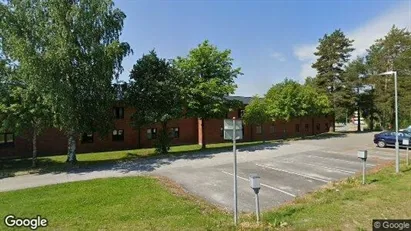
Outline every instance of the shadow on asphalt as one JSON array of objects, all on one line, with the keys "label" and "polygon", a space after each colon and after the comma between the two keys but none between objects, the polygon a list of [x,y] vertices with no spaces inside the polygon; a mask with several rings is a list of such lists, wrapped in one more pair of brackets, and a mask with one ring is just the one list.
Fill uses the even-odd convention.
[{"label": "shadow on asphalt", "polygon": [[[93,172],[115,170],[123,173],[132,172],[151,172],[162,166],[167,165],[179,160],[184,160],[209,159],[216,155],[227,155],[231,154],[232,147],[217,147],[203,150],[193,151],[187,151],[173,152],[166,155],[162,155],[142,156],[135,154],[131,151],[124,157],[115,161],[111,159],[107,160],[80,161],[74,166],[63,162],[55,161],[51,159],[45,158],[38,159],[36,170],[31,168],[31,158],[19,159],[0,160],[0,179],[15,176],[17,172],[24,170],[30,171],[32,169],[32,174],[59,173],[74,173],[79,174]],[[240,152],[255,152],[265,150],[275,150],[284,145],[289,145],[289,141],[298,140],[319,140],[340,137],[345,137],[346,133],[326,133],[313,136],[302,137],[263,142],[256,144],[238,143],[237,150]]]}]

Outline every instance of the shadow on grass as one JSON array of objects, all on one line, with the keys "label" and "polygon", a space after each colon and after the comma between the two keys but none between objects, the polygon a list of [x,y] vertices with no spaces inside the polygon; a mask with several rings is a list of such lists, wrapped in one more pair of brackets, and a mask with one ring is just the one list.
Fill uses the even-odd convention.
[{"label": "shadow on grass", "polygon": [[[65,157],[58,158],[42,157],[38,158],[36,169],[31,167],[32,162],[30,158],[18,159],[0,159],[0,179],[20,175],[30,174],[61,173],[82,173],[113,170],[119,171],[124,173],[131,172],[148,172],[153,171],[162,166],[170,164],[178,160],[184,160],[209,159],[216,155],[227,154],[231,154],[232,148],[231,143],[224,143],[220,144],[209,145],[207,149],[200,149],[201,146],[189,145],[186,151],[183,145],[180,151],[178,147],[176,147],[177,150],[172,150],[167,154],[161,155],[157,155],[150,149],[145,153],[131,150],[124,151],[125,155],[104,159],[81,160],[81,155],[77,155],[79,160],[75,166],[64,162]],[[237,143],[237,150],[240,152],[253,152],[265,150],[275,150],[282,145],[288,145],[290,140],[319,140],[346,136],[346,134],[338,133],[327,133],[318,135],[263,142],[262,141],[252,142]],[[105,153],[100,154],[105,156]]]}]

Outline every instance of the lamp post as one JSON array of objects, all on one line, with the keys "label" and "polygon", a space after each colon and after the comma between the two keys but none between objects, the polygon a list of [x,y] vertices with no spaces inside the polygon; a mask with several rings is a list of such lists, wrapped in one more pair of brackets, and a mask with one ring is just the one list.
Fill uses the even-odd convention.
[{"label": "lamp post", "polygon": [[397,72],[395,71],[388,71],[386,72],[378,74],[381,75],[390,75],[394,74],[395,95],[395,125],[396,139],[395,143],[396,157],[396,173],[399,173],[399,158],[400,158],[399,154],[399,150],[398,131],[398,99],[397,80]]}]

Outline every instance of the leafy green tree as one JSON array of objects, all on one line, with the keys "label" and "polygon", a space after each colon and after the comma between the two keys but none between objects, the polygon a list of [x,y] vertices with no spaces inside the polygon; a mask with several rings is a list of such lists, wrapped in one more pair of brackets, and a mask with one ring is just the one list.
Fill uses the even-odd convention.
[{"label": "leafy green tree", "polygon": [[24,83],[17,78],[14,78],[4,85],[5,93],[0,100],[0,116],[1,120],[0,129],[6,131],[13,131],[14,135],[20,135],[24,136],[28,133],[32,143],[32,166],[35,167],[37,160],[37,136],[45,129],[51,125],[50,109],[40,94],[37,94],[35,90],[31,88],[31,86]]},{"label": "leafy green tree", "polygon": [[57,0],[43,1],[19,0],[10,0],[0,5],[0,11],[2,18],[0,25],[3,51],[15,61],[25,73],[32,73],[25,82],[31,86],[37,94],[41,94],[52,110],[54,126],[65,132],[68,137],[68,147],[67,162],[76,163],[76,140],[82,132],[97,132],[102,135],[107,133],[112,126],[111,113],[109,109],[114,104],[115,96],[112,87],[112,82],[123,69],[121,65],[122,60],[131,50],[128,44],[119,40],[123,26],[125,14],[115,7],[111,0],[61,1]]},{"label": "leafy green tree", "polygon": [[178,57],[175,61],[175,65],[179,70],[183,77],[183,98],[188,116],[196,117],[201,119],[202,133],[202,148],[206,148],[205,137],[205,125],[207,120],[213,118],[220,118],[224,116],[232,105],[230,101],[226,98],[229,94],[233,94],[237,86],[234,82],[237,76],[242,74],[240,68],[233,68],[233,60],[230,56],[232,52],[229,50],[219,51],[217,47],[211,44],[206,40],[190,51],[187,57]]},{"label": "leafy green tree", "polygon": [[263,142],[265,141],[264,136],[263,124],[266,122],[270,121],[270,117],[268,113],[268,110],[267,105],[264,99],[259,97],[260,96],[256,95],[252,99],[249,104],[245,107],[245,111],[243,116],[242,119],[243,119],[245,124],[256,125],[261,125],[263,137]]},{"label": "leafy green tree", "polygon": [[268,112],[270,116],[274,121],[278,119],[287,121],[291,118],[295,117],[299,117],[301,113],[301,96],[302,86],[294,80],[286,79],[285,81],[277,84],[271,87],[268,91],[265,96],[268,106]]},{"label": "leafy green tree", "polygon": [[[352,47],[353,40],[348,39],[341,30],[337,29],[331,35],[325,34],[324,37],[319,40],[319,44],[317,50],[314,54],[318,57],[316,62],[311,66],[317,70],[316,83],[319,88],[325,92],[327,92],[331,102],[332,102],[335,116],[339,102],[344,100],[341,98],[337,98],[337,93],[342,89],[346,82],[343,77],[344,70],[344,66],[349,61],[350,53],[354,50]],[[333,131],[335,131],[335,121],[334,119],[333,127]]]},{"label": "leafy green tree", "polygon": [[288,121],[292,118],[300,118],[300,127],[301,125],[301,118],[305,116],[314,116],[327,114],[331,113],[329,100],[326,94],[318,91],[313,86],[307,85],[302,85],[292,80],[286,79],[286,80],[271,87],[268,91],[265,97],[269,115],[272,120],[284,120]]},{"label": "leafy green tree", "polygon": [[394,85],[394,81],[393,76],[378,76],[377,74],[382,72],[394,70],[398,72],[399,117],[401,126],[407,126],[411,121],[411,107],[409,103],[411,99],[411,84],[410,80],[411,76],[411,68],[410,64],[411,58],[411,34],[405,29],[400,29],[395,26],[394,25],[385,37],[377,40],[370,48],[367,55],[367,64],[371,76],[369,77],[367,81],[374,85],[374,98],[376,110],[376,116],[384,130],[395,122]]},{"label": "leafy green tree", "polygon": [[134,128],[139,129],[147,124],[160,123],[162,128],[156,143],[158,153],[167,153],[169,149],[171,141],[167,126],[168,121],[183,117],[183,107],[181,89],[181,79],[171,62],[164,59],[159,58],[154,50],[152,50],[137,61],[130,73],[130,80],[127,91],[127,100],[131,106],[135,107],[137,111],[132,115]]}]

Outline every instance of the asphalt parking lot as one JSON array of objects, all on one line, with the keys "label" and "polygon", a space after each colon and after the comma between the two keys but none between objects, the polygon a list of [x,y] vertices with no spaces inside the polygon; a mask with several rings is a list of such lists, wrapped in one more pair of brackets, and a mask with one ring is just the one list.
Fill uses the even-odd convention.
[{"label": "asphalt parking lot", "polygon": [[[260,202],[262,210],[273,208],[304,194],[315,190],[333,181],[346,178],[362,171],[362,163],[357,157],[357,150],[368,149],[367,169],[372,168],[383,162],[395,160],[395,150],[391,148],[378,148],[372,143],[374,133],[350,133],[331,138],[318,138],[306,140],[278,142],[248,147],[239,147],[237,156],[238,164],[238,181],[239,211],[254,211],[254,192],[249,186],[248,176],[252,173],[260,174],[261,180]],[[231,151],[216,151],[211,149],[201,153],[179,155],[160,158],[148,158],[143,160],[120,162],[113,165],[106,165],[89,169],[81,169],[59,173],[33,174],[0,179],[0,191],[7,191],[53,184],[100,178],[145,175],[165,176],[176,182],[189,192],[231,211],[233,206],[233,155]],[[400,158],[404,159],[406,151],[402,149]]]},{"label": "asphalt parking lot", "polygon": [[[240,211],[254,211],[254,193],[250,187],[248,178],[251,173],[257,173],[261,178],[260,204],[262,210],[278,206],[299,196],[317,189],[330,182],[346,178],[362,171],[362,163],[357,157],[357,150],[367,149],[369,154],[367,162],[367,168],[372,168],[383,162],[395,160],[395,150],[391,148],[379,149],[372,142],[373,132],[363,134],[350,134],[346,136],[321,140],[302,140],[276,146],[269,145],[253,150],[239,150],[238,157],[238,203]],[[176,169],[160,170],[160,174],[168,176],[182,185],[186,190],[221,206],[231,210],[233,205],[233,174],[232,153],[221,153],[212,159],[213,164],[199,162],[194,165]],[[405,156],[405,150],[401,150],[401,155]]]}]

